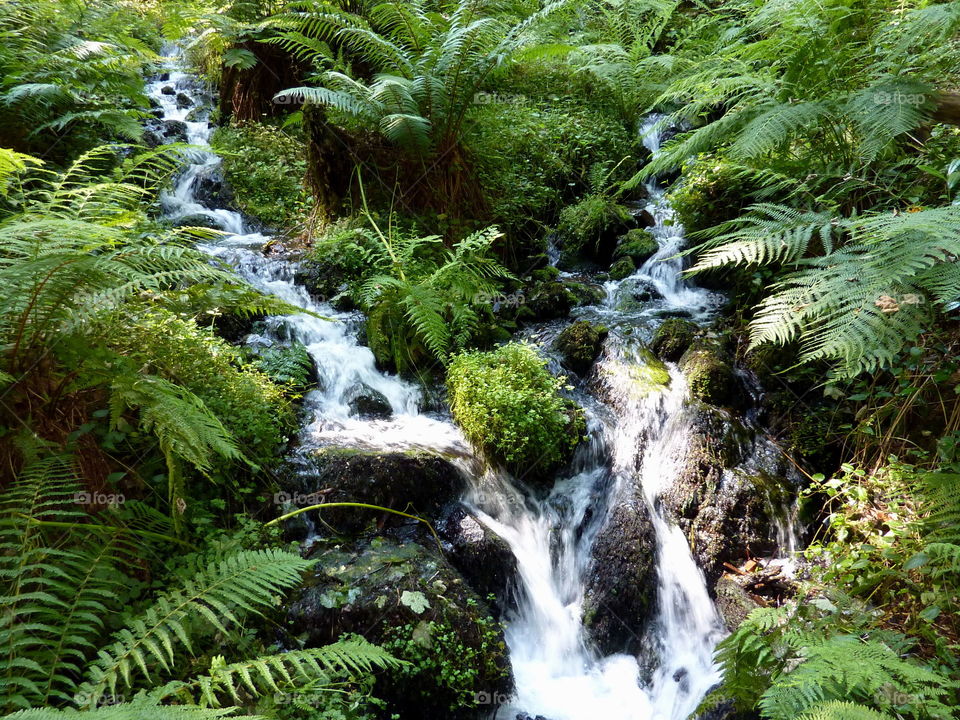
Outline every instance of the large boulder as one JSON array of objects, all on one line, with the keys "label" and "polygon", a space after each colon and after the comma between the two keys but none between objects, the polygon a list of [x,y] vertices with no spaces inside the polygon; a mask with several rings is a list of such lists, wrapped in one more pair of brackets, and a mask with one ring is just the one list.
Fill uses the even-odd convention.
[{"label": "large boulder", "polygon": [[679,365],[687,379],[691,396],[695,399],[712,405],[730,407],[742,404],[743,396],[732,365],[719,343],[704,339],[694,343],[686,350],[680,360]]},{"label": "large boulder", "polygon": [[390,402],[382,393],[362,384],[358,384],[346,392],[346,400],[352,415],[364,419],[389,419],[393,412]]},{"label": "large boulder", "polygon": [[184,143],[188,142],[188,130],[187,126],[184,122],[177,120],[150,120],[145,124],[144,143],[149,147],[156,147],[160,145],[178,142]]},{"label": "large boulder", "polygon": [[634,228],[621,238],[614,252],[614,258],[629,258],[638,268],[658,251],[659,246],[656,240],[647,229],[640,228]]},{"label": "large boulder", "polygon": [[682,318],[669,318],[660,325],[655,332],[650,346],[651,350],[662,360],[672,362],[679,360],[692,343],[700,327],[692,321]]},{"label": "large boulder", "polygon": [[625,652],[636,655],[642,652],[644,630],[655,609],[657,593],[656,570],[657,545],[648,509],[641,489],[631,481],[615,501],[607,521],[594,542],[584,600],[583,621],[592,641],[603,654]]},{"label": "large boulder", "polygon": [[787,460],[762,436],[758,436],[723,410],[695,402],[687,410],[690,414],[687,438],[676,461],[679,469],[670,485],[660,496],[662,507],[683,530],[689,540],[694,557],[710,582],[716,581],[723,572],[725,563],[737,564],[749,557],[773,554],[777,549],[777,520],[780,509],[793,492],[793,473]]},{"label": "large boulder", "polygon": [[[457,467],[438,455],[425,452],[382,452],[337,448],[325,448],[312,454],[303,468],[291,477],[292,486],[286,488],[288,498],[305,500],[298,505],[341,502],[356,502],[394,509],[432,521],[451,503],[458,502],[465,488],[465,480]],[[381,529],[407,526],[418,521],[389,513],[353,507],[325,509],[320,517],[328,530],[345,534],[357,534],[375,521]]]},{"label": "large boulder", "polygon": [[447,514],[437,523],[437,531],[443,542],[447,559],[464,577],[472,589],[485,598],[493,595],[500,600],[499,610],[505,610],[507,584],[516,576],[516,558],[506,540],[484,525],[462,505],[451,506]]},{"label": "large boulder", "polygon": [[392,654],[411,663],[405,670],[379,674],[374,694],[388,702],[391,711],[408,720],[444,718],[478,718],[484,708],[476,708],[476,698],[484,693],[494,696],[508,695],[512,689],[509,658],[501,625],[495,621],[484,601],[471,590],[460,576],[431,544],[377,537],[340,542],[326,541],[315,545],[309,557],[318,561],[312,574],[288,606],[285,643],[291,647],[320,647],[348,633],[357,633],[387,648]]},{"label": "large boulder", "polygon": [[562,355],[562,362],[567,369],[582,375],[589,371],[598,355],[609,332],[607,328],[593,324],[584,320],[578,320],[567,327],[560,333],[555,342],[555,347]]}]

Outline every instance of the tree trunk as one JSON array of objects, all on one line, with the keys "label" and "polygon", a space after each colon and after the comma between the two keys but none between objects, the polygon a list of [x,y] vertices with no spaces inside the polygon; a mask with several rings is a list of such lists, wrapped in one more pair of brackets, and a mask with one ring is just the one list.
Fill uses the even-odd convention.
[{"label": "tree trunk", "polygon": [[931,116],[933,120],[943,123],[960,126],[960,91],[952,90],[947,91],[940,91],[936,98],[936,106]]}]

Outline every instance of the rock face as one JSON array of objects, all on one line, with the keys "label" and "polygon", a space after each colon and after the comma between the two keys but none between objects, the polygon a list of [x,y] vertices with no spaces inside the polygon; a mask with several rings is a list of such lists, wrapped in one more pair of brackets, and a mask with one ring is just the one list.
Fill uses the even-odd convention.
[{"label": "rock face", "polygon": [[696,402],[687,411],[691,413],[689,437],[678,459],[679,470],[674,481],[661,497],[664,508],[680,526],[689,540],[695,558],[711,584],[723,573],[725,561],[736,565],[748,557],[769,554],[775,550],[777,542],[776,518],[781,502],[790,483],[791,472],[786,461],[764,437],[757,437],[725,411]]},{"label": "rock face", "polygon": [[639,487],[631,484],[622,493],[615,503],[607,523],[596,539],[592,552],[592,564],[585,592],[583,620],[591,640],[603,654],[625,652],[636,655],[642,651],[642,637],[643,631],[654,610],[656,601],[656,541],[648,510]]},{"label": "rock face", "polygon": [[315,547],[310,556],[318,561],[313,573],[288,608],[286,630],[288,646],[316,648],[352,631],[388,648],[395,656],[415,663],[407,672],[380,673],[375,690],[376,696],[388,700],[391,711],[404,718],[419,719],[480,717],[476,710],[449,711],[450,707],[463,707],[465,691],[472,694],[508,695],[512,689],[509,659],[501,626],[493,620],[486,605],[466,584],[461,576],[429,545],[377,537],[341,542],[324,542]]},{"label": "rock face", "polygon": [[491,594],[502,600],[499,610],[504,610],[507,585],[516,575],[516,558],[505,540],[485,526],[462,506],[456,505],[437,524],[437,531],[444,542],[444,549],[448,560],[464,577],[472,589],[485,598]]},{"label": "rock face", "polygon": [[[359,502],[390,508],[429,519],[436,518],[447,505],[458,501],[464,489],[464,479],[456,467],[442,457],[429,453],[407,452],[382,453],[336,448],[326,448],[312,455],[308,470],[296,474],[292,491],[307,499],[319,493],[325,502]],[[375,520],[381,527],[391,528],[416,522],[397,515],[359,508],[334,508],[323,512],[321,520],[337,532],[357,534]],[[301,505],[315,504],[309,500]]]},{"label": "rock face", "polygon": [[564,329],[558,337],[555,343],[556,349],[563,354],[563,366],[582,375],[589,371],[594,361],[601,351],[603,343],[608,334],[607,328],[595,325],[585,320],[578,320]]}]

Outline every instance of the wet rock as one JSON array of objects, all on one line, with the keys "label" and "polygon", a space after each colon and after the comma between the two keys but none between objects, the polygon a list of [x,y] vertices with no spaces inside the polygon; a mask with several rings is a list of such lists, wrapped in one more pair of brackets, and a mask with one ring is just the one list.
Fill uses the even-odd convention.
[{"label": "wet rock", "polygon": [[209,215],[198,213],[177,218],[171,222],[176,227],[198,227],[218,230],[222,227],[217,220]]},{"label": "wet rock", "polygon": [[175,95],[176,91],[173,86],[168,85],[161,88],[161,94],[166,95]]},{"label": "wet rock", "polygon": [[751,598],[749,594],[732,576],[724,574],[720,577],[714,586],[715,605],[730,632],[735,630],[759,604]]},{"label": "wet rock", "polygon": [[176,120],[157,120],[148,122],[145,127],[144,140],[145,144],[150,147],[156,147],[163,144],[178,142],[186,143],[188,139],[187,127],[184,122]]},{"label": "wet rock", "polygon": [[[337,448],[325,448],[311,455],[307,469],[295,476],[294,485],[287,489],[301,496],[311,498],[320,492],[326,502],[360,502],[394,509],[431,520],[436,519],[446,505],[459,500],[465,487],[464,479],[456,467],[440,456],[424,452],[382,452]],[[382,528],[411,527],[418,531],[426,529],[422,523],[393,514],[358,508],[336,508],[323,511],[321,518],[331,532],[358,533],[375,521]]]},{"label": "wet rock", "polygon": [[609,332],[607,328],[593,324],[584,320],[578,320],[562,331],[555,342],[555,347],[563,356],[562,362],[565,367],[579,374],[584,374],[588,372],[602,349],[603,343]]},{"label": "wet rock", "polygon": [[635,302],[646,303],[660,298],[661,295],[655,284],[648,280],[643,279],[638,282],[631,287],[631,297]]},{"label": "wet rock", "polygon": [[516,720],[549,720],[543,716],[539,715],[535,716],[532,716],[524,712],[522,712],[516,715]]},{"label": "wet rock", "polygon": [[198,173],[194,182],[194,190],[197,201],[206,207],[216,209],[229,208],[234,201],[234,194],[232,189],[226,181],[222,167],[218,164],[204,169]]},{"label": "wet rock", "polygon": [[178,109],[184,109],[192,106],[194,103],[191,97],[184,92],[180,92],[176,94],[176,104]]},{"label": "wet rock", "polygon": [[347,402],[352,416],[367,420],[374,419],[389,419],[393,413],[389,400],[381,393],[362,384],[358,384],[347,393]]},{"label": "wet rock", "polygon": [[774,553],[777,545],[776,518],[784,501],[793,491],[788,461],[763,436],[756,436],[726,411],[696,402],[687,409],[691,414],[688,436],[676,461],[678,470],[673,481],[660,497],[664,509],[680,526],[687,537],[696,560],[711,584],[724,573],[724,562],[738,565],[748,557],[763,556]]},{"label": "wet rock", "polygon": [[614,253],[614,258],[629,258],[638,267],[657,252],[659,248],[658,243],[648,231],[642,228],[634,228],[622,237]]},{"label": "wet rock", "polygon": [[692,321],[680,318],[670,318],[663,322],[656,331],[650,345],[652,351],[663,361],[676,362],[690,346],[700,327]]},{"label": "wet rock", "polygon": [[731,364],[725,359],[724,354],[717,344],[704,341],[693,345],[685,352],[680,361],[680,367],[687,379],[692,397],[712,405],[723,406],[731,406],[737,404],[737,393],[740,389]]},{"label": "wet rock", "polygon": [[[462,707],[462,687],[454,686],[459,677],[469,676],[472,692],[506,697],[512,690],[510,664],[501,626],[494,621],[488,608],[434,547],[377,536],[340,543],[322,542],[309,555],[318,561],[312,574],[288,607],[286,632],[291,647],[320,647],[348,633],[359,633],[371,641],[385,646],[396,656],[414,663],[408,672],[379,673],[375,695],[390,702],[390,711],[410,720],[473,716],[465,711],[451,714],[450,707]],[[419,669],[426,659],[444,669],[448,681],[429,668]]]},{"label": "wet rock", "polygon": [[553,281],[538,284],[525,296],[526,302],[518,308],[518,318],[537,321],[566,317],[575,303],[576,298],[566,287],[562,282]]},{"label": "wet rock", "polygon": [[438,523],[437,530],[444,543],[446,555],[450,563],[464,576],[471,588],[483,597],[492,595],[505,600],[507,585],[516,575],[516,558],[505,540],[484,525],[460,504],[451,508],[447,516]]},{"label": "wet rock", "polygon": [[609,271],[610,278],[614,280],[621,280],[629,276],[635,272],[636,268],[633,261],[628,257],[623,257],[612,264]]},{"label": "wet rock", "polygon": [[604,288],[600,285],[566,281],[564,284],[574,298],[574,305],[579,306],[592,305],[600,303],[605,299],[606,295]]},{"label": "wet rock", "polygon": [[635,214],[636,224],[641,228],[647,228],[652,227],[657,223],[654,217],[645,207]]},{"label": "wet rock", "polygon": [[583,621],[592,641],[603,654],[625,652],[636,655],[643,650],[642,636],[647,622],[652,615],[656,601],[656,540],[649,513],[640,488],[631,484],[615,502],[608,521],[594,543],[585,592]]}]

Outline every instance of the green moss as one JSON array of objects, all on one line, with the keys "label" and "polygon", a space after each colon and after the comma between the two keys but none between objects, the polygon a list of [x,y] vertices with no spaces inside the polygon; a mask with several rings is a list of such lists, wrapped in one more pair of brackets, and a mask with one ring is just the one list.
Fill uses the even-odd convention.
[{"label": "green moss", "polygon": [[286,230],[302,225],[313,208],[313,201],[303,182],[306,172],[306,144],[302,139],[280,128],[260,123],[245,124],[218,128],[211,138],[212,148],[222,156],[225,176],[235,194],[235,201],[240,209],[270,226]]},{"label": "green moss", "polygon": [[622,257],[629,258],[635,264],[639,266],[656,253],[659,248],[658,243],[646,229],[634,228],[629,231],[621,240],[614,253],[614,257]]},{"label": "green moss", "polygon": [[681,318],[671,318],[664,321],[657,329],[651,342],[651,348],[656,355],[666,361],[676,362],[690,345],[700,328],[691,321]]},{"label": "green moss", "polygon": [[636,398],[642,398],[656,392],[662,392],[670,383],[670,375],[667,367],[648,350],[642,347],[637,347],[630,350],[624,349],[620,358],[603,363],[603,372],[628,381],[627,386],[632,396]]},{"label": "green moss", "polygon": [[687,378],[691,396],[708,404],[721,406],[730,404],[735,384],[732,367],[726,362],[720,359],[716,349],[711,347],[702,346],[690,348],[682,359],[681,367]]},{"label": "green moss", "polygon": [[617,280],[621,280],[631,275],[635,272],[636,268],[632,260],[628,257],[624,257],[614,262],[609,271],[610,279]]},{"label": "green moss", "polygon": [[595,325],[585,320],[578,320],[563,330],[557,338],[555,346],[562,354],[565,367],[582,374],[589,370],[602,347],[603,342],[608,334],[607,328]]},{"label": "green moss", "polygon": [[531,346],[513,342],[491,352],[459,354],[449,365],[447,379],[451,409],[456,420],[468,438],[493,458],[502,462],[513,472],[540,479],[548,478],[554,470],[568,460],[585,431],[584,411],[559,395],[565,379],[553,377],[546,368],[546,363]]},{"label": "green moss", "polygon": [[617,235],[624,231],[633,219],[628,209],[607,196],[596,194],[590,194],[577,203],[566,207],[561,211],[557,232],[562,244],[564,258],[568,261],[577,257],[595,257],[602,252],[604,244],[613,244]]}]

